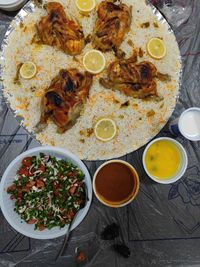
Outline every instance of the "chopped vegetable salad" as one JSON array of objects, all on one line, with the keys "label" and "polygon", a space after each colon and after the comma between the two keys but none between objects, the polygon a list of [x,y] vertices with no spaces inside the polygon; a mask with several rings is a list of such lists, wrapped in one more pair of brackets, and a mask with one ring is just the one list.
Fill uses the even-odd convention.
[{"label": "chopped vegetable salad", "polygon": [[11,199],[15,200],[15,206],[14,210],[19,214],[21,218],[29,224],[35,224],[35,229],[39,230],[50,229],[56,226],[63,227],[71,222],[78,210],[85,205],[86,197],[84,178],[83,172],[76,166],[62,159],[57,159],[54,157],[40,153],[41,155],[24,158],[12,185],[7,188],[7,192],[11,195]]}]

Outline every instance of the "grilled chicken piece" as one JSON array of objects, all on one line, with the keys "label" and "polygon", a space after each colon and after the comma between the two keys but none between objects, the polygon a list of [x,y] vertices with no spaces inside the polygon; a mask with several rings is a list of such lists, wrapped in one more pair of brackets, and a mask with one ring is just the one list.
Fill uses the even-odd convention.
[{"label": "grilled chicken piece", "polygon": [[73,126],[76,122],[84,105],[89,94],[89,91],[92,84],[92,75],[87,72],[81,73],[76,69],[70,69],[68,70],[61,70],[58,75],[52,81],[50,86],[47,90],[42,100],[41,105],[42,112],[39,124],[36,127],[37,132],[42,130],[47,124],[47,121],[50,117],[58,127],[58,132],[62,133]]},{"label": "grilled chicken piece", "polygon": [[112,0],[106,0],[101,2],[98,8],[98,19],[97,19],[92,40],[93,46],[98,49],[104,52],[113,49],[118,49],[121,44],[123,40],[125,35],[130,29],[131,22],[132,16],[132,7],[128,7],[127,5],[123,4],[114,4]]},{"label": "grilled chicken piece", "polygon": [[143,99],[149,97],[157,96],[157,84],[154,78],[160,78],[164,81],[169,81],[170,77],[169,75],[165,74],[158,73],[156,67],[150,62],[146,61],[136,64],[137,58],[134,54],[133,56],[128,59],[122,60],[118,60],[110,64],[107,71],[108,78],[100,78],[100,82],[104,87],[120,91],[124,93],[125,95],[130,96],[137,98]]},{"label": "grilled chicken piece", "polygon": [[67,54],[72,55],[76,55],[80,54],[83,49],[85,45],[84,36],[81,26],[75,21],[70,18],[65,14],[63,6],[59,3],[55,2],[50,2],[45,5],[48,15],[44,17],[43,16],[37,25],[36,25],[39,37],[42,43],[51,46],[55,47],[63,51]]}]

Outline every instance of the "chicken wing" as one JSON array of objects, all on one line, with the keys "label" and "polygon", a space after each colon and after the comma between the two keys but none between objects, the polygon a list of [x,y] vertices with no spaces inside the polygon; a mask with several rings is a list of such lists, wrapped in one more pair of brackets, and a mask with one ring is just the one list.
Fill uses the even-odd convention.
[{"label": "chicken wing", "polygon": [[98,19],[97,19],[92,40],[93,46],[98,49],[104,52],[113,49],[118,49],[121,44],[124,38],[125,34],[129,31],[131,23],[132,15],[132,7],[128,7],[127,5],[123,4],[114,4],[112,0],[106,0],[101,2],[98,8]]},{"label": "chicken wing", "polygon": [[107,78],[100,78],[100,82],[104,87],[120,91],[126,95],[142,99],[149,97],[157,96],[157,84],[155,79],[160,77],[163,81],[170,80],[169,75],[159,73],[155,65],[148,61],[144,61],[140,63],[136,63],[137,59],[134,55],[128,59],[122,60],[117,60],[111,63],[107,71]]},{"label": "chicken wing", "polygon": [[49,118],[51,118],[58,127],[58,132],[62,133],[73,126],[76,122],[84,105],[89,94],[90,86],[91,88],[93,76],[87,72],[81,73],[76,69],[70,69],[68,70],[61,70],[58,75],[53,79],[42,100],[41,104],[41,108],[42,112],[39,124],[36,126],[36,130],[39,131],[43,129],[46,125]]},{"label": "chicken wing", "polygon": [[81,27],[77,22],[70,18],[65,14],[63,6],[59,3],[55,2],[50,2],[45,5],[48,15],[44,17],[42,17],[40,21],[36,24],[38,34],[41,41],[44,44],[55,47],[63,51],[67,54],[72,55],[76,55],[80,54],[83,49],[85,45],[84,35]]}]

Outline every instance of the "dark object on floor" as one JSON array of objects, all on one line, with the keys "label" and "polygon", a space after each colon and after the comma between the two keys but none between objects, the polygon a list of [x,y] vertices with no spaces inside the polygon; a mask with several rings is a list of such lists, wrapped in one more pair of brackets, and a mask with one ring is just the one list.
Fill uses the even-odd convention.
[{"label": "dark object on floor", "polygon": [[109,225],[105,227],[105,228],[101,234],[101,238],[104,240],[112,240],[119,236],[119,230],[120,232],[119,226],[115,223],[113,223]]},{"label": "dark object on floor", "polygon": [[121,243],[122,244],[115,244],[112,246],[114,250],[115,251],[119,254],[125,258],[129,258],[131,253],[130,250],[125,244]]}]

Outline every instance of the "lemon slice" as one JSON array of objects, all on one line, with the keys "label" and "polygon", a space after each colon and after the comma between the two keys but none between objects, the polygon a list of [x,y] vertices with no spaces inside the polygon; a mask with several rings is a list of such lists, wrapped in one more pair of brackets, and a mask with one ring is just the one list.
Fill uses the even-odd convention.
[{"label": "lemon slice", "polygon": [[84,56],[83,60],[83,64],[86,70],[91,73],[96,74],[102,72],[105,67],[106,63],[105,58],[102,52],[101,52],[97,50],[89,50]]},{"label": "lemon slice", "polygon": [[78,9],[82,12],[90,12],[94,9],[96,5],[96,1],[94,0],[76,0],[76,5]]},{"label": "lemon slice", "polygon": [[157,38],[153,38],[148,42],[147,46],[147,50],[150,56],[155,59],[160,59],[164,58],[164,57],[166,54],[166,46],[165,44],[161,39]]},{"label": "lemon slice", "polygon": [[37,69],[36,65],[32,62],[29,61],[24,63],[23,64],[20,69],[20,74],[22,78],[26,79],[30,79],[34,77],[37,71]]},{"label": "lemon slice", "polygon": [[96,124],[94,128],[94,131],[97,139],[98,139],[105,142],[109,141],[115,137],[117,130],[115,122],[111,119],[107,118],[102,118],[104,119],[99,120]]}]

